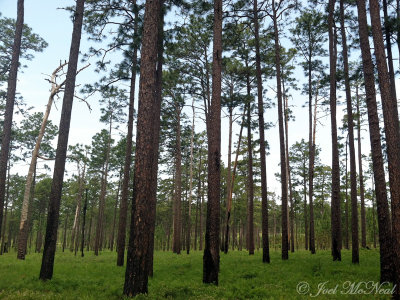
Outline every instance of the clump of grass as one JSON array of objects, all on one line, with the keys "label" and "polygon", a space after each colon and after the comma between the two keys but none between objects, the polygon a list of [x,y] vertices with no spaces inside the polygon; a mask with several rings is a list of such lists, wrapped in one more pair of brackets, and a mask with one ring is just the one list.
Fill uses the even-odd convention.
[{"label": "clump of grass", "polygon": [[[154,260],[154,277],[149,279],[149,295],[139,295],[136,299],[306,299],[307,295],[300,295],[296,289],[299,282],[306,281],[310,286],[310,293],[316,294],[319,283],[327,281],[329,288],[347,281],[379,281],[379,252],[375,249],[368,251],[360,251],[360,265],[351,264],[351,252],[343,250],[341,262],[333,262],[329,251],[319,251],[314,256],[306,251],[298,251],[290,255],[289,260],[282,261],[280,252],[271,251],[271,264],[262,264],[261,251],[250,257],[246,251],[231,251],[226,255],[221,252],[219,286],[202,284],[202,252],[192,251],[190,255],[183,254],[177,255],[170,252],[156,252]],[[68,252],[57,252],[53,279],[43,283],[38,279],[42,254],[28,254],[25,261],[17,261],[15,253],[7,253],[0,257],[0,299],[123,299],[122,292],[126,267],[116,267],[116,253],[105,251],[97,257],[92,253],[87,253],[83,259]],[[336,295],[319,295],[317,299],[353,299],[355,295],[343,295],[338,292]],[[389,295],[356,295],[361,299],[390,299]]]}]

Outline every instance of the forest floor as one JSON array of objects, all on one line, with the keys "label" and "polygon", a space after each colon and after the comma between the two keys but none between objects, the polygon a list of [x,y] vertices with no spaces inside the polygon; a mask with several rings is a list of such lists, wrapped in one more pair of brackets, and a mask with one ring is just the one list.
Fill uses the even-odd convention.
[{"label": "forest floor", "polygon": [[[188,256],[185,251],[179,256],[170,252],[156,251],[154,261],[154,277],[149,280],[149,292],[147,296],[140,296],[136,299],[313,299],[390,299],[389,295],[379,295],[379,293],[387,293],[391,286],[372,287],[372,283],[379,284],[379,250],[360,250],[360,265],[351,265],[351,251],[342,251],[342,262],[333,262],[329,251],[318,251],[315,256],[304,250],[289,254],[289,260],[285,261],[281,260],[279,251],[271,251],[271,264],[261,263],[261,251],[256,251],[255,255],[249,256],[247,251],[231,251],[226,255],[221,252],[219,286],[202,284],[202,252],[194,251]],[[116,267],[116,254],[108,251],[103,252],[97,257],[91,252],[86,253],[84,258],[74,255],[68,251],[64,252],[57,251],[53,279],[42,283],[38,278],[42,254],[28,254],[25,261],[17,261],[15,253],[7,253],[0,257],[0,299],[123,299],[122,295],[125,267]],[[349,287],[349,283],[354,283],[353,288]]]}]

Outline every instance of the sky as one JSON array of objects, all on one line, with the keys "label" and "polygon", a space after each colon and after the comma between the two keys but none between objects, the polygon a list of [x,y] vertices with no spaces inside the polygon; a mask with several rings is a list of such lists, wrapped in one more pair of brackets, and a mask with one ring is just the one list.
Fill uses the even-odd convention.
[{"label": "sky", "polygon": [[[25,0],[25,21],[33,30],[47,41],[50,45],[41,53],[35,53],[35,58],[31,61],[27,62],[28,68],[18,75],[17,91],[22,94],[28,106],[34,106],[34,111],[44,111],[49,96],[50,84],[45,80],[46,74],[50,74],[61,62],[68,59],[72,29],[72,24],[68,12],[58,8],[74,5],[74,0]],[[88,109],[86,104],[76,99],[73,106],[69,143],[73,145],[77,143],[90,144],[92,136],[107,125],[99,123],[100,113],[100,108],[97,102],[99,98],[93,97],[89,101],[92,111]],[[267,159],[268,190],[280,194],[280,184],[276,179],[274,174],[280,171],[279,162],[279,138],[277,116],[277,106],[266,111],[264,118],[266,122],[271,122],[276,126],[264,133],[270,146],[270,154]],[[308,108],[303,106],[306,102],[307,95],[302,95],[298,92],[293,92],[289,103],[294,113],[295,121],[289,122],[289,146],[303,138],[308,141]],[[331,165],[331,149],[330,120],[327,116],[320,119],[317,129],[316,143],[322,148],[321,157],[322,163]],[[16,18],[16,0],[0,0],[0,11],[3,16]],[[99,76],[91,66],[80,73],[77,78],[77,84],[94,82]],[[227,162],[228,124],[226,116],[222,121],[222,159]],[[59,124],[62,96],[53,107],[50,117],[54,124]],[[276,102],[274,88],[276,84],[274,80],[269,80],[264,83],[264,87],[267,91],[266,96]],[[363,139],[363,154],[368,155],[370,151],[368,132],[362,132]],[[20,164],[12,170],[24,176],[27,172],[28,164]],[[299,88],[306,80],[301,70],[297,70],[294,75],[299,81]],[[341,126],[345,106],[339,106],[337,116],[338,126]],[[87,40],[87,36],[83,35],[81,43],[81,52],[85,52],[90,44]],[[196,131],[205,128],[199,119],[196,124]],[[74,172],[74,166],[68,164],[67,171]],[[235,124],[234,133],[239,133],[239,125]],[[121,127],[122,132],[127,128],[125,123]],[[232,141],[236,142],[237,138],[235,134]],[[80,63],[78,69],[85,65]],[[354,54],[350,59],[355,59]],[[52,168],[52,163],[47,163]],[[134,104],[137,106],[137,99]]]}]

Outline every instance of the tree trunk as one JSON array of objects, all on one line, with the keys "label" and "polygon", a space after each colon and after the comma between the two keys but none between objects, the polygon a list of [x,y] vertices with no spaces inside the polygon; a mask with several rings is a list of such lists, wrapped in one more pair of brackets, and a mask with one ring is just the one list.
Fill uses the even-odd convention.
[{"label": "tree trunk", "polygon": [[340,200],[340,179],[339,158],[337,134],[336,109],[336,63],[337,59],[336,38],[336,33],[334,21],[334,12],[335,0],[329,0],[329,14],[328,19],[329,41],[330,73],[330,100],[331,122],[332,150],[332,174],[331,219],[332,245],[332,252],[333,260],[341,261],[341,223]]},{"label": "tree trunk", "polygon": [[[247,104],[247,152],[248,156],[247,167],[248,174],[247,175],[247,237],[247,247],[250,255],[254,255],[254,220],[253,222],[254,214],[254,194],[253,171],[253,157],[251,125],[251,93],[250,78],[250,74],[247,74],[247,97],[248,95]],[[246,60],[246,66],[248,69],[248,64]]]},{"label": "tree trunk", "polygon": [[23,27],[24,23],[24,0],[18,0],[17,5],[17,16],[14,40],[12,51],[12,55],[7,87],[6,104],[4,114],[3,129],[0,152],[0,234],[3,221],[3,211],[4,205],[8,162],[10,149],[11,133],[13,116],[14,104],[15,100],[17,79],[18,69]]},{"label": "tree trunk", "polygon": [[83,169],[82,174],[79,174],[79,161],[78,164],[78,172],[79,184],[79,188],[75,213],[74,221],[72,230],[71,235],[71,242],[70,249],[72,252],[75,244],[75,239],[77,239],[76,235],[80,234],[79,233],[78,231],[80,216],[81,206],[83,194],[86,166],[86,162],[84,165]]},{"label": "tree trunk", "polygon": [[289,258],[288,253],[288,222],[287,218],[288,210],[288,188],[286,172],[286,159],[284,131],[283,112],[281,78],[281,70],[280,53],[279,36],[277,14],[276,16],[277,11],[275,7],[275,1],[272,1],[273,21],[275,49],[275,65],[276,71],[277,91],[278,113],[279,132],[280,144],[280,153],[281,175],[281,188],[282,196],[281,194],[282,208],[282,259],[285,260]]},{"label": "tree trunk", "polygon": [[102,175],[101,188],[99,202],[99,207],[97,223],[96,229],[94,253],[97,257],[99,252],[102,248],[102,242],[105,235],[104,228],[105,219],[104,218],[105,203],[107,191],[108,175],[110,155],[111,150],[112,136],[112,113],[110,117],[108,136],[108,140],[106,156]]},{"label": "tree trunk", "polygon": [[358,220],[357,190],[357,177],[355,153],[354,136],[354,127],[350,86],[347,43],[346,30],[344,20],[345,16],[344,5],[344,0],[340,0],[340,19],[341,27],[342,47],[342,51],[344,71],[345,90],[347,107],[347,119],[349,139],[350,168],[350,187],[351,185],[350,195],[352,211],[352,263],[359,263],[359,243]]},{"label": "tree trunk", "polygon": [[67,232],[67,223],[69,215],[67,214],[65,218],[64,225],[63,243],[62,246],[62,252],[64,252],[64,251],[67,246],[66,242],[67,240],[67,236],[66,238]]},{"label": "tree trunk", "polygon": [[1,236],[0,255],[7,251],[5,251],[5,236],[7,217],[8,207],[9,197],[10,177],[10,170],[11,164],[9,159],[8,161],[7,180],[7,185],[5,197],[5,208],[3,221],[3,225],[0,230]]},{"label": "tree trunk", "polygon": [[[359,100],[358,85],[356,85],[356,91],[357,109],[357,113],[358,117],[357,122],[358,144],[358,151],[359,171],[360,191],[361,213],[361,245],[364,249],[365,248],[367,247],[366,236],[366,222],[365,199],[364,182],[363,175],[362,157],[361,140],[361,116],[359,106]],[[375,238],[375,233],[374,235],[374,240]]]},{"label": "tree trunk", "polygon": [[[138,47],[134,41],[134,47],[132,61],[132,65],[130,85],[129,107],[128,118],[128,123],[127,142],[125,154],[124,169],[121,197],[119,214],[119,218],[117,242],[117,266],[123,266],[124,262],[124,258],[126,238],[126,228],[128,205],[128,197],[129,189],[130,173],[132,158],[132,143],[133,129],[134,107],[136,76],[136,72],[138,56]],[[138,9],[136,5],[136,0],[132,0],[133,4],[135,7],[134,36],[137,37],[138,27]]]},{"label": "tree trunk", "polygon": [[119,178],[117,191],[116,196],[115,204],[114,208],[113,223],[111,235],[110,242],[110,250],[113,251],[114,241],[115,237],[115,233],[116,217],[118,205],[119,199],[121,183],[122,171],[122,169],[120,173],[120,178]]},{"label": "tree trunk", "polygon": [[85,234],[85,228],[86,220],[87,202],[88,198],[87,200],[88,189],[86,187],[85,196],[85,201],[83,209],[83,220],[82,225],[81,242],[81,257],[84,257],[84,252]]},{"label": "tree trunk", "polygon": [[220,206],[220,169],[221,165],[220,158],[221,153],[220,149],[221,139],[221,82],[222,60],[222,0],[214,0],[214,7],[213,44],[212,82],[212,98],[210,112],[210,121],[207,126],[208,146],[208,196],[206,225],[205,246],[203,260],[203,283],[213,283],[218,285],[219,258]]},{"label": "tree trunk", "polygon": [[188,207],[188,216],[187,241],[187,245],[186,249],[188,255],[190,251],[190,244],[191,234],[190,236],[191,228],[191,207],[192,199],[193,179],[193,146],[195,123],[195,115],[194,100],[193,98],[192,107],[193,114],[192,125],[191,141],[190,152],[190,176],[189,186]]},{"label": "tree trunk", "polygon": [[304,157],[303,164],[303,169],[304,171],[303,176],[304,202],[304,210],[303,208],[304,214],[304,220],[305,238],[305,250],[308,250],[309,235],[308,234],[308,227],[307,200],[307,183],[306,164],[306,160]]},{"label": "tree trunk", "polygon": [[226,222],[225,243],[225,253],[226,255],[228,251],[229,231],[229,224],[232,205],[232,197],[235,179],[237,166],[238,158],[240,151],[240,145],[241,143],[244,124],[245,118],[246,109],[245,107],[243,114],[238,140],[236,153],[233,170],[232,174],[232,178],[230,180],[229,193],[229,197],[227,203],[227,215]]},{"label": "tree trunk", "polygon": [[40,279],[45,280],[51,279],[53,274],[54,258],[56,247],[60,202],[61,198],[66,156],[67,149],[72,107],[75,88],[75,83],[80,42],[83,17],[84,5],[85,0],[77,0],[76,6],[69,59],[69,64],[67,73],[59,130],[59,137],[57,147],[53,178],[48,213],[45,242],[42,263],[40,273]]},{"label": "tree trunk", "polygon": [[390,281],[392,278],[392,240],[386,186],[385,174],[384,170],[379,121],[376,99],[374,68],[370,51],[368,26],[367,21],[365,0],[358,0],[357,5],[359,29],[360,44],[363,63],[363,69],[365,85],[369,125],[370,138],[373,166],[373,171],[375,183],[375,192],[377,204],[378,223],[380,250],[380,276],[381,282]]},{"label": "tree trunk", "polygon": [[163,45],[164,37],[164,0],[160,0],[160,4],[158,28],[157,57],[156,84],[156,101],[153,112],[154,114],[154,137],[153,135],[154,143],[152,148],[153,154],[152,185],[151,198],[152,196],[151,220],[149,250],[148,256],[149,272],[149,276],[153,276],[153,268],[154,246],[154,237],[156,217],[157,188],[158,170],[159,146],[160,118],[161,111],[162,91],[162,73],[163,61],[164,43]]},{"label": "tree trunk", "polygon": [[157,73],[156,75],[157,60],[159,21],[161,6],[159,1],[147,0],[145,7],[140,74],[139,95],[139,108],[138,113],[137,128],[141,129],[137,131],[136,146],[136,154],[134,172],[134,187],[129,244],[127,256],[127,263],[123,293],[127,296],[132,297],[142,293],[147,293],[148,289],[149,261],[148,257],[149,251],[149,245],[152,240],[151,233],[152,216],[153,202],[154,198],[152,194],[154,181],[153,175],[154,161],[154,153],[148,149],[155,146],[154,143],[155,139],[154,135],[159,133],[155,132],[154,120],[160,116],[155,114],[158,98],[155,92],[157,88]]},{"label": "tree trunk", "polygon": [[174,218],[174,252],[180,255],[181,247],[181,236],[182,227],[181,204],[181,188],[182,184],[181,179],[181,162],[182,158],[181,149],[181,135],[180,114],[181,112],[179,108],[176,108],[176,113],[177,121],[176,130],[175,167],[175,184],[174,201],[175,205]]},{"label": "tree trunk", "polygon": [[389,170],[389,178],[391,198],[392,216],[392,240],[393,250],[394,282],[396,286],[394,297],[400,298],[400,135],[398,111],[397,104],[397,100],[391,92],[390,80],[387,67],[382,34],[379,9],[379,3],[374,1],[370,1],[370,11],[372,31],[378,75],[384,119],[385,134],[386,138]]},{"label": "tree trunk", "polygon": [[[201,156],[200,154],[199,171],[199,180],[200,182],[199,187],[199,191],[201,199],[200,204],[200,214],[199,227],[200,225],[199,232],[199,250],[202,251],[203,249],[203,215],[204,197],[204,181],[201,180],[201,167],[202,165]],[[202,190],[200,193],[200,186],[202,183]]]},{"label": "tree trunk", "polygon": [[59,91],[62,85],[57,85],[55,82],[57,74],[66,64],[66,63],[59,65],[52,74],[51,79],[52,87],[51,91],[41,125],[34,149],[32,155],[30,164],[26,180],[23,202],[22,203],[21,215],[19,231],[18,238],[18,242],[17,259],[25,259],[25,255],[26,251],[28,234],[28,223],[31,221],[28,219],[29,203],[33,179],[33,175],[35,171],[40,148],[41,142],[44,136],[47,123],[48,119],[54,99],[54,97]]},{"label": "tree trunk", "polygon": [[348,186],[348,136],[347,136],[345,144],[345,170],[345,218],[345,247],[348,251],[349,249],[349,215]]},{"label": "tree trunk", "polygon": [[254,17],[255,46],[256,56],[256,75],[257,85],[258,107],[259,134],[260,136],[260,150],[261,184],[261,193],[262,201],[261,205],[262,213],[262,234],[263,256],[263,262],[270,263],[269,246],[268,219],[268,202],[267,187],[266,164],[265,142],[264,123],[264,115],[262,87],[262,78],[259,36],[258,7],[257,0],[254,0],[254,5],[253,9]]},{"label": "tree trunk", "polygon": [[[231,188],[232,177],[231,173],[232,173],[231,167],[232,145],[232,136],[233,114],[233,107],[229,106],[228,108],[229,112],[229,129],[228,150],[228,154],[227,177],[226,181],[227,187],[226,209],[226,213],[225,237],[223,249],[224,253],[227,254],[229,249],[229,222],[231,210],[231,202],[232,186]],[[230,96],[232,99],[233,95],[233,86],[231,86],[230,89]]]}]

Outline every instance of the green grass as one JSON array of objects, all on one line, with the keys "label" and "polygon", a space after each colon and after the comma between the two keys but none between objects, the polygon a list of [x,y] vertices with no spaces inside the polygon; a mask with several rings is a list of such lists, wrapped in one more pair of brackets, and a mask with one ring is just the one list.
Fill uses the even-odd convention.
[{"label": "green grass", "polygon": [[[358,282],[379,281],[379,252],[375,250],[360,250],[360,265],[351,265],[351,251],[342,251],[342,262],[333,262],[329,251],[317,251],[317,255],[312,255],[305,251],[301,251],[291,254],[288,261],[281,261],[279,252],[271,251],[271,264],[262,264],[261,259],[261,251],[250,257],[246,251],[232,251],[227,255],[221,253],[219,286],[202,284],[202,253],[198,251],[190,254],[175,255],[169,252],[155,252],[154,277],[149,280],[149,294],[137,297],[137,299],[313,299],[309,296],[300,295],[296,290],[298,283],[304,281],[309,283],[311,288],[310,292],[315,295],[318,289],[318,284],[328,281],[325,286],[331,288],[339,285],[335,295],[319,295],[317,299],[387,299],[391,297],[373,294],[355,295],[342,295],[343,283],[347,281]],[[44,283],[38,279],[42,254],[28,254],[25,261],[17,261],[15,253],[0,255],[0,299],[122,299],[122,293],[125,268],[116,267],[116,253],[104,252],[97,257],[91,252],[86,254],[84,258],[65,252],[57,251],[53,279]]]}]

